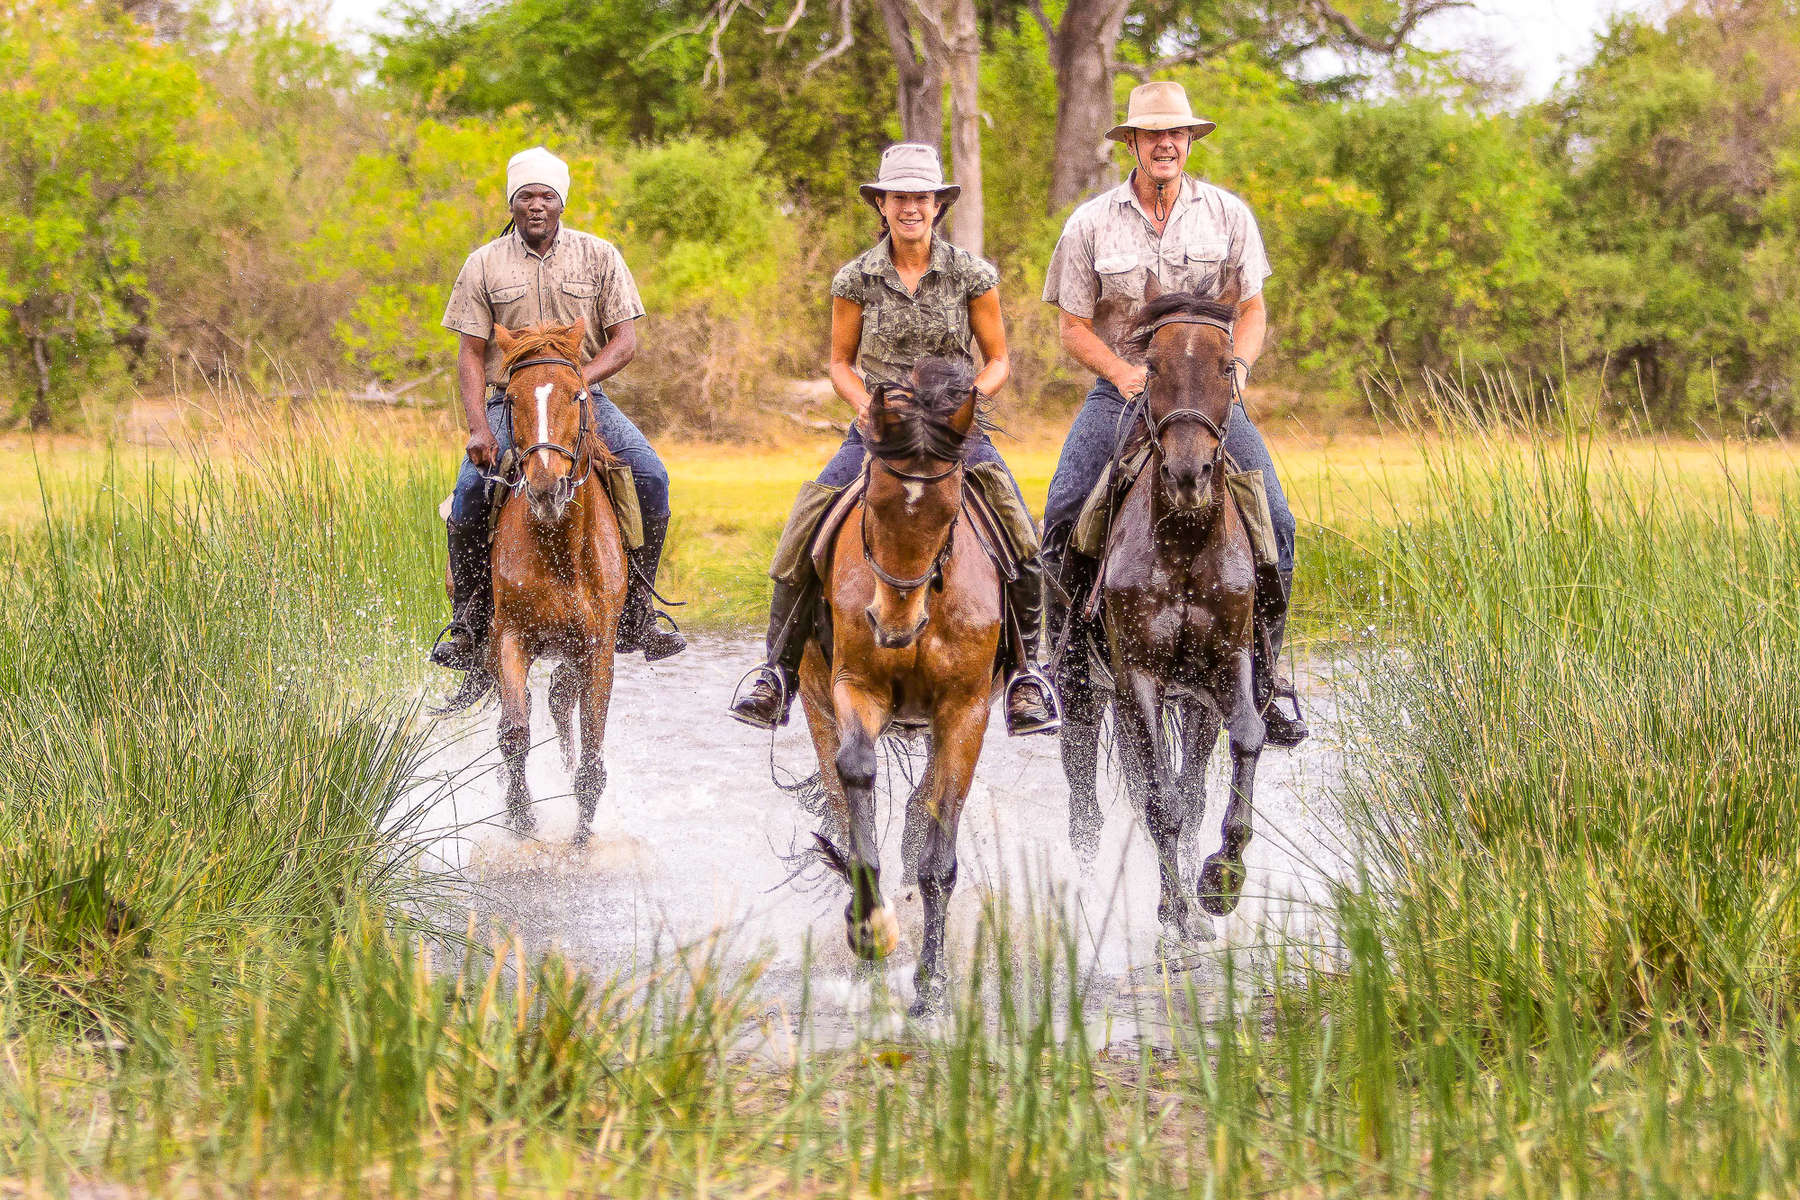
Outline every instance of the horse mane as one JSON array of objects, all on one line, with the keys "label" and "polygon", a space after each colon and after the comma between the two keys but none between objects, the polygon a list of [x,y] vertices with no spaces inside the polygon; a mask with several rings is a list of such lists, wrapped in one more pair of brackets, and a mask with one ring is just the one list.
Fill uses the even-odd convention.
[{"label": "horse mane", "polygon": [[1207,298],[1193,292],[1170,292],[1161,295],[1147,303],[1138,315],[1124,341],[1125,348],[1132,353],[1141,354],[1146,353],[1159,321],[1172,315],[1194,315],[1220,321],[1229,326],[1235,322],[1238,313],[1234,305]]},{"label": "horse mane", "polygon": [[[923,456],[942,461],[959,461],[977,442],[978,434],[993,429],[986,400],[978,399],[975,420],[966,433],[958,431],[950,421],[965,404],[974,385],[974,373],[970,366],[939,357],[922,359],[914,369],[915,386],[909,390],[878,385],[871,406],[894,418],[883,433],[883,422],[872,422],[877,428],[864,438],[866,450],[876,459],[899,460]],[[888,401],[890,393],[907,398]]]},{"label": "horse mane", "polygon": [[554,323],[543,323],[511,331],[514,340],[513,345],[504,355],[504,366],[509,370],[517,363],[532,357],[566,357],[566,348],[561,342],[567,335],[567,327]]}]

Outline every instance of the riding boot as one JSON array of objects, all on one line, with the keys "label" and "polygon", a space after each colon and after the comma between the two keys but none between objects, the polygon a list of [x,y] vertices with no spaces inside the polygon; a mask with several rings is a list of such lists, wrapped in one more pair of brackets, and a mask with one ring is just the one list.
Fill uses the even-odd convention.
[{"label": "riding boot", "polygon": [[[638,549],[626,551],[628,570],[628,590],[615,641],[615,650],[619,653],[642,652],[646,661],[653,662],[668,658],[686,649],[687,643],[671,616],[652,607],[652,594],[670,519],[666,515],[659,518],[647,517],[643,521],[644,541]],[[669,629],[657,628],[658,619],[668,621]]]},{"label": "riding boot", "polygon": [[451,624],[432,649],[430,656],[432,663],[457,671],[485,670],[483,653],[493,614],[493,598],[491,568],[491,549],[484,522],[472,527],[454,524],[447,526],[453,612]]},{"label": "riding boot", "polygon": [[1004,689],[1006,727],[1009,736],[1056,732],[1061,723],[1053,688],[1037,664],[1041,638],[1045,569],[1041,558],[1035,555],[1017,564],[1017,578],[1006,585],[1007,632],[1007,677]]},{"label": "riding boot", "polygon": [[766,640],[767,659],[742,680],[728,710],[733,718],[760,729],[772,730],[787,723],[798,684],[798,671],[808,637],[817,589],[812,582],[800,587],[776,580],[773,589],[769,627]]},{"label": "riding boot", "polygon": [[[1259,568],[1254,612],[1253,695],[1264,713],[1267,743],[1279,747],[1295,747],[1311,733],[1300,709],[1298,697],[1292,682],[1280,676],[1277,669],[1284,641],[1288,612],[1289,581],[1273,568]],[[1290,718],[1276,701],[1283,698],[1291,701],[1295,714]]]}]

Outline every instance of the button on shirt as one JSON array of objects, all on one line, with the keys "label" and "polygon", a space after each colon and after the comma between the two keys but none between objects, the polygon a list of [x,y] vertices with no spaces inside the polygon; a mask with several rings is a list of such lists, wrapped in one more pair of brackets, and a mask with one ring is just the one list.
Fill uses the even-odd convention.
[{"label": "button on shirt", "polygon": [[1133,191],[1131,179],[1079,206],[1068,220],[1048,266],[1042,298],[1074,316],[1093,319],[1096,332],[1116,354],[1143,303],[1147,279],[1153,272],[1161,292],[1190,291],[1215,300],[1235,278],[1240,285],[1239,303],[1260,293],[1271,270],[1256,222],[1247,205],[1234,194],[1184,175],[1163,233],[1159,235]]},{"label": "button on shirt", "polygon": [[832,281],[831,293],[862,306],[862,323],[857,362],[868,387],[881,383],[909,385],[913,367],[921,358],[939,356],[974,368],[968,302],[998,286],[998,273],[993,265],[933,234],[930,265],[913,292],[907,290],[892,261],[888,237],[841,268]]},{"label": "button on shirt", "polygon": [[584,319],[586,331],[581,350],[583,362],[591,361],[606,343],[605,328],[646,315],[635,282],[618,249],[601,237],[561,228],[543,255],[530,250],[517,230],[492,241],[470,253],[455,283],[441,324],[452,330],[489,340],[483,365],[490,385],[505,386],[503,355],[491,334],[495,323],[512,330],[547,322],[570,324]]}]

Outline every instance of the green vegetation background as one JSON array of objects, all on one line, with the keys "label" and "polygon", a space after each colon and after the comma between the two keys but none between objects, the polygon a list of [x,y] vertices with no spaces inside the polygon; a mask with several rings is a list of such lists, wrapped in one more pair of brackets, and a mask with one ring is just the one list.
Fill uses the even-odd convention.
[{"label": "green vegetation background", "polygon": [[[0,145],[0,402],[16,416],[73,423],[127,394],[231,378],[260,394],[374,386],[418,397],[448,396],[451,341],[436,323],[462,257],[501,228],[503,163],[515,148],[546,141],[574,164],[569,222],[620,242],[651,310],[642,355],[616,388],[650,429],[733,437],[795,408],[781,381],[818,375],[825,353],[824,282],[873,232],[853,190],[897,131],[888,52],[876,28],[815,72],[802,71],[824,26],[776,43],[749,17],[726,31],[722,77],[708,71],[705,37],[678,36],[705,5],[507,3],[455,18],[415,16],[368,56],[333,45],[314,23],[264,8],[229,22],[166,7],[154,31],[99,0],[8,0],[0,6]],[[1250,201],[1271,249],[1275,341],[1261,377],[1316,411],[1363,410],[1366,374],[1508,369],[1520,386],[1554,397],[1566,379],[1599,396],[1602,414],[1686,430],[1697,419],[1736,429],[1789,429],[1800,410],[1800,17],[1791,0],[1737,0],[1613,22],[1584,66],[1543,103],[1511,107],[1458,57],[1411,54],[1367,77],[1307,81],[1251,38],[1233,52],[1173,71],[1222,128],[1195,150],[1193,169]],[[1056,93],[1035,22],[993,20],[982,59],[988,255],[1001,266],[1022,411],[1054,410],[1080,394],[1037,291],[1064,213],[1045,211]]]}]

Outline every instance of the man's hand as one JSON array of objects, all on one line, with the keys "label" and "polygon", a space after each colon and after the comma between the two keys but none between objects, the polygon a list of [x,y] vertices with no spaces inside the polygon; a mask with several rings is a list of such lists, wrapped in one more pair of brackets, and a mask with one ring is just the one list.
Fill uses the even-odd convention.
[{"label": "man's hand", "polygon": [[1128,401],[1143,391],[1147,378],[1147,370],[1146,366],[1123,363],[1121,369],[1111,376],[1110,380]]},{"label": "man's hand", "polygon": [[490,471],[495,468],[498,455],[498,443],[490,428],[485,423],[470,431],[465,449],[468,459],[479,468]]}]

